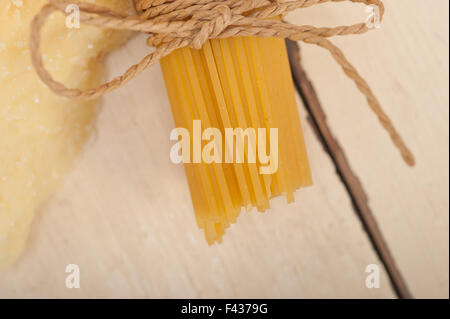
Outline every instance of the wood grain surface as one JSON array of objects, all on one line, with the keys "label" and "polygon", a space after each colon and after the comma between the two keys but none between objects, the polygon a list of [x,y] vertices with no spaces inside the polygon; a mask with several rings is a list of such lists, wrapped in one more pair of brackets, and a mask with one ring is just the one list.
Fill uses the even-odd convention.
[{"label": "wood grain surface", "polygon": [[[318,297],[395,298],[385,271],[382,267],[380,289],[365,288],[366,266],[372,264],[381,265],[353,209],[348,193],[337,176],[333,164],[306,120],[304,107],[299,103],[315,185],[296,193],[296,203],[288,206],[283,198],[275,200],[271,211],[265,214],[255,212],[244,213],[226,235],[223,244],[209,247],[196,225],[183,168],[169,161],[170,137],[173,122],[159,66],[155,66],[125,87],[105,97],[96,133],[59,191],[37,214],[25,254],[12,268],[0,274],[0,297],[124,297],[177,298],[268,297],[307,298]],[[417,156],[418,164],[415,169],[406,168],[359,93],[326,53],[317,48],[302,46],[304,65],[315,85],[334,131],[370,197],[370,204],[397,263],[415,297],[448,297],[448,1],[390,0],[386,2],[388,12],[382,28],[367,35],[350,37],[335,40],[368,81]],[[288,17],[300,24],[330,25],[360,21],[366,14],[362,6],[323,5],[320,9],[308,9]],[[144,36],[137,36],[107,59],[110,78],[147,53]],[[81,289],[66,289],[66,264],[79,264],[81,272]]]},{"label": "wood grain surface", "polygon": [[[384,2],[387,10],[385,18],[380,29],[361,36],[342,37],[333,39],[369,83],[385,109],[416,155],[417,166],[412,169],[404,165],[400,156],[390,143],[388,136],[380,127],[374,115],[369,111],[365,99],[327,53],[322,49],[302,44],[303,65],[314,85],[328,118],[328,122],[344,150],[351,165],[359,176],[369,197],[369,203],[394,257],[414,297],[448,297],[449,289],[449,194],[449,102],[448,1],[440,0],[427,1],[415,0],[389,0]],[[318,7],[297,11],[288,18],[292,21],[325,26],[360,22],[367,13],[362,5],[339,5]]]}]

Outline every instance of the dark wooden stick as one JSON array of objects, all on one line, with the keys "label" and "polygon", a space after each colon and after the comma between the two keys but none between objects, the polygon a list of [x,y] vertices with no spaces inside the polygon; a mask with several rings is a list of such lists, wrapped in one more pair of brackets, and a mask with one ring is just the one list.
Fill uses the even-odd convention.
[{"label": "dark wooden stick", "polygon": [[375,218],[368,204],[368,198],[364,189],[358,178],[351,168],[349,163],[343,150],[333,135],[330,128],[327,123],[326,115],[321,106],[317,95],[301,64],[300,48],[296,42],[286,40],[292,72],[296,87],[310,116],[310,121],[323,146],[333,161],[339,176],[346,188],[352,200],[353,206],[377,254],[384,266],[387,272],[394,290],[398,297],[402,299],[410,299],[412,296],[394,260],[379,228]]}]

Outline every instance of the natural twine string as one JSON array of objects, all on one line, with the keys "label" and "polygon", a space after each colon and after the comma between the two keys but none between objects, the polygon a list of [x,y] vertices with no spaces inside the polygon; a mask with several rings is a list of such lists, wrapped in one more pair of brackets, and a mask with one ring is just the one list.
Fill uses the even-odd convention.
[{"label": "natural twine string", "polygon": [[[365,96],[371,109],[377,116],[382,126],[389,134],[394,144],[399,150],[406,163],[411,166],[415,165],[415,158],[396,130],[367,83],[345,57],[342,51],[326,38],[339,35],[361,34],[370,30],[365,23],[330,28],[307,26],[299,26],[267,18],[279,16],[299,8],[304,8],[323,3],[348,1],[378,6],[381,20],[385,10],[381,0],[135,0],[138,16],[130,16],[114,12],[107,8],[87,3],[80,3],[62,0],[50,0],[32,21],[31,26],[30,46],[33,65],[42,81],[55,93],[69,98],[92,99],[103,95],[123,85],[162,58],[179,48],[189,46],[197,50],[209,39],[239,36],[266,37],[279,37],[317,45],[328,50],[347,76],[353,80],[359,89]],[[137,31],[149,34],[148,44],[157,47],[155,51],[149,54],[138,63],[130,67],[125,73],[98,87],[84,91],[68,88],[53,78],[44,66],[40,50],[40,31],[49,15],[56,11],[65,12],[67,4],[77,4],[80,9],[80,20],[85,23],[103,28]]]}]

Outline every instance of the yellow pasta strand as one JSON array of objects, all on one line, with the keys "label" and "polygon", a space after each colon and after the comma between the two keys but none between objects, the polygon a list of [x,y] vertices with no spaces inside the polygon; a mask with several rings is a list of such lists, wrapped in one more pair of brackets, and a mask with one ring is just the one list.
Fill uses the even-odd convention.
[{"label": "yellow pasta strand", "polygon": [[[239,38],[220,39],[207,41],[200,51],[187,48],[179,49],[160,61],[176,126],[187,129],[191,135],[191,140],[195,145],[193,120],[201,120],[202,129],[217,128],[221,134],[222,154],[220,163],[185,163],[185,169],[198,226],[203,229],[208,243],[221,242],[226,229],[235,222],[243,207],[247,210],[254,208],[262,212],[270,208],[269,199],[284,194],[289,202],[294,201],[294,192],[299,188],[311,185],[312,181],[285,44],[283,40],[270,38],[262,39],[237,37]],[[235,145],[227,145],[225,135],[228,128],[254,129],[257,133],[259,128],[266,130],[267,150],[270,150],[271,137],[270,128],[278,128],[278,170],[271,175],[261,174],[260,169],[264,165],[256,155],[256,162],[249,162],[251,156],[246,152],[253,149],[258,150],[258,137],[254,146],[251,137],[245,140],[244,163],[236,163],[236,149],[233,149],[234,157],[233,163],[225,162],[226,149]],[[193,151],[199,145],[191,147],[191,162],[194,158]],[[211,141],[201,141],[202,149]]]}]

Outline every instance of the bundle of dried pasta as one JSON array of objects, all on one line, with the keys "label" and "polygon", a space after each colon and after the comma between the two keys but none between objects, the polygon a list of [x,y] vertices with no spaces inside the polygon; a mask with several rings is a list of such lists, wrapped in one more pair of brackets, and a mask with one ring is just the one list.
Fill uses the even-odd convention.
[{"label": "bundle of dried pasta", "polygon": [[[30,39],[31,57],[37,73],[43,82],[56,93],[71,98],[92,99],[118,88],[155,63],[160,60],[176,124],[180,128],[176,135],[181,137],[178,157],[184,160],[198,223],[205,231],[208,243],[220,241],[227,227],[235,221],[242,207],[249,209],[255,207],[261,212],[269,208],[269,199],[284,194],[289,202],[293,201],[295,189],[312,184],[285,46],[282,37],[317,45],[327,50],[366,97],[369,105],[408,165],[415,165],[414,157],[382,108],[369,86],[340,50],[326,38],[338,35],[362,34],[370,29],[366,23],[330,28],[317,28],[310,26],[299,26],[276,20],[278,16],[294,10],[328,2],[342,2],[339,0],[135,0],[137,16],[124,15],[87,3],[80,4],[81,21],[99,27],[144,32],[150,35],[149,42],[156,49],[121,75],[93,89],[83,90],[68,87],[52,78],[45,66],[40,51],[40,30],[51,13],[65,10],[66,0],[51,0],[32,21]],[[351,2],[377,6],[381,20],[384,13],[382,0],[347,0]],[[184,146],[187,135],[188,147]],[[206,129],[202,135],[202,126]],[[192,155],[190,147],[192,139]]]},{"label": "bundle of dried pasta", "polygon": [[[294,192],[301,187],[312,185],[311,177],[284,40],[272,38],[264,39],[240,37],[207,41],[200,50],[182,47],[161,60],[161,64],[176,126],[187,130],[193,146],[193,153],[181,147],[198,226],[204,229],[208,244],[221,240],[226,228],[236,221],[242,207],[249,209],[255,207],[262,212],[269,208],[269,199],[284,194],[289,202],[294,201]],[[203,127],[202,145],[196,145]],[[210,153],[214,153],[211,160],[204,160]],[[208,128],[216,129],[208,134]]]}]

